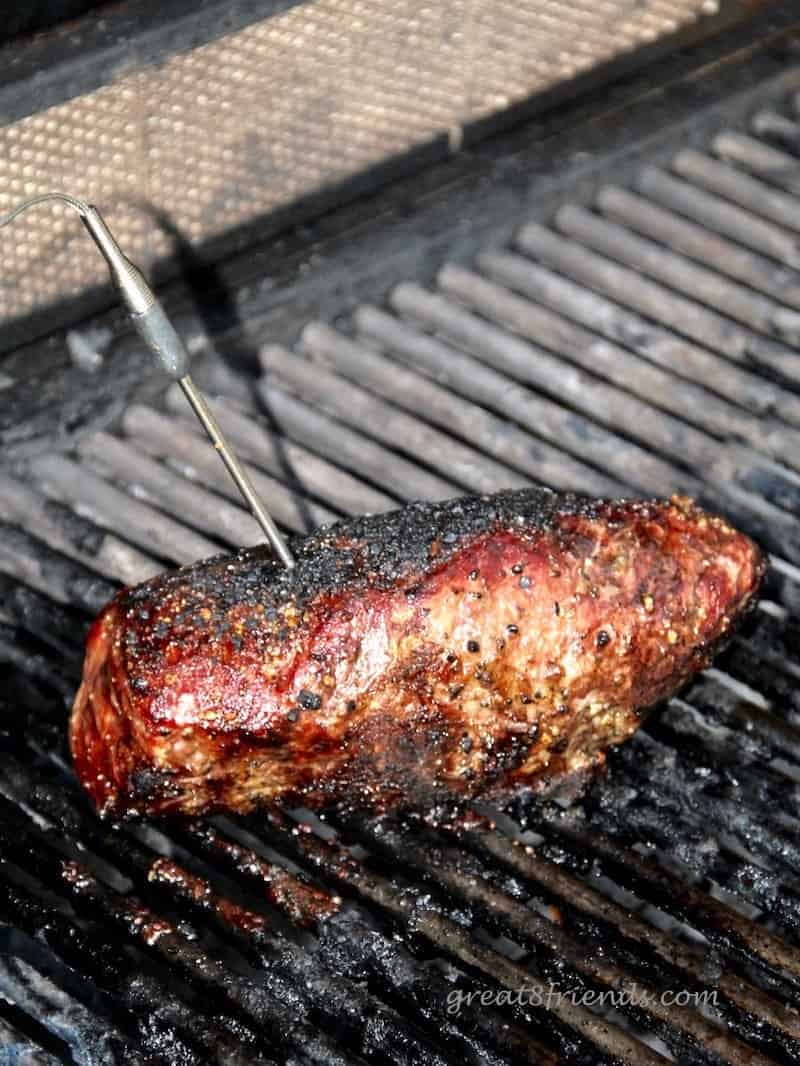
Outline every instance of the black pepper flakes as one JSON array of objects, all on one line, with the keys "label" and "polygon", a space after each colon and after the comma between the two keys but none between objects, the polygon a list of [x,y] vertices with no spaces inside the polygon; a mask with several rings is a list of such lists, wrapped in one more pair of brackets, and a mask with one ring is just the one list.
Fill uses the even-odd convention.
[{"label": "black pepper flakes", "polygon": [[480,645],[478,641],[472,639],[468,640],[466,645],[467,649],[470,653],[478,653],[480,650]]},{"label": "black pepper flakes", "polygon": [[602,629],[598,631],[596,638],[596,646],[600,649],[608,645],[612,638],[606,630]]},{"label": "black pepper flakes", "polygon": [[519,627],[515,624],[507,624],[506,629],[509,634],[515,635],[519,633]]},{"label": "black pepper flakes", "polygon": [[517,563],[512,566],[512,573],[516,574],[521,574],[524,568],[523,564]]},{"label": "black pepper flakes", "polygon": [[460,743],[461,750],[466,753],[468,753],[472,750],[473,744],[472,739],[468,736],[464,736]]},{"label": "black pepper flakes", "polygon": [[561,613],[560,603],[558,601],[554,601],[553,607],[554,615],[559,617]]},{"label": "black pepper flakes", "polygon": [[302,688],[298,696],[298,701],[303,708],[309,710],[316,710],[320,708],[322,704],[322,699],[318,694]]}]

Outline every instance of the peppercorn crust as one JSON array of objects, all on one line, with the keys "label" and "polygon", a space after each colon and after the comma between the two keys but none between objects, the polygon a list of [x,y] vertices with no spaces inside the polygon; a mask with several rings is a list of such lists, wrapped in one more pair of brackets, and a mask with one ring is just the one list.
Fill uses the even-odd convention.
[{"label": "peppercorn crust", "polygon": [[666,501],[596,501],[530,489],[434,504],[414,504],[390,514],[341,522],[291,545],[298,565],[286,572],[260,547],[196,564],[121,592],[102,612],[89,632],[84,674],[71,719],[71,744],[77,773],[100,811],[118,814],[249,810],[260,804],[292,802],[314,807],[334,803],[380,810],[399,805],[419,807],[483,796],[498,798],[600,765],[607,749],[635,732],[643,709],[668,696],[710,660],[755,598],[765,567],[758,549],[748,538],[681,497]]}]

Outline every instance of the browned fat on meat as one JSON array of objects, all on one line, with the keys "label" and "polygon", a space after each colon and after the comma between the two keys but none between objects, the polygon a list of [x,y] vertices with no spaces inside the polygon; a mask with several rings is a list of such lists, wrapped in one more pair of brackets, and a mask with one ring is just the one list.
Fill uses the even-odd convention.
[{"label": "browned fat on meat", "polygon": [[71,743],[77,773],[100,811],[117,813],[236,811],[279,801],[315,806],[338,802],[377,809],[483,796],[501,797],[600,764],[605,750],[634,733],[642,709],[667,696],[710,660],[755,597],[765,567],[758,549],[748,538],[685,499],[644,502],[594,501],[532,489],[433,505],[417,503],[389,514],[338,523],[292,545],[298,563],[293,571],[282,570],[263,547],[203,562],[121,592],[100,614],[89,634],[84,673],[71,721]]}]

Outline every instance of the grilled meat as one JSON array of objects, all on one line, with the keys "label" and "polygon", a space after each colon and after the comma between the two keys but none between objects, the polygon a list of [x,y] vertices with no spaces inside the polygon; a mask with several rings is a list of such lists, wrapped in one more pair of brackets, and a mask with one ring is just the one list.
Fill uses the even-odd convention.
[{"label": "grilled meat", "polygon": [[71,741],[77,774],[102,812],[199,812],[216,808],[245,811],[262,802],[349,803],[383,809],[396,804],[423,805],[448,797],[500,796],[599,764],[605,750],[635,732],[642,709],[669,695],[712,657],[756,594],[763,570],[760,553],[751,540],[683,498],[665,502],[597,502],[532,489],[438,504],[414,504],[390,514],[342,522],[294,544],[297,568],[285,572],[262,547],[203,562],[121,592],[100,614],[89,633],[84,678],[72,714]]}]

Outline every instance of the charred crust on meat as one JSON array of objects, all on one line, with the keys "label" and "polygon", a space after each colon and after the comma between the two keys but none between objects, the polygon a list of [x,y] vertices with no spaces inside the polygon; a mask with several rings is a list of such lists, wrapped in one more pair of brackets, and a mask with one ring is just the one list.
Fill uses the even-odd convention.
[{"label": "charred crust on meat", "polygon": [[262,546],[197,564],[120,593],[91,627],[82,687],[72,715],[71,742],[79,776],[102,811],[197,812],[220,808],[248,811],[258,802],[337,803],[379,809],[398,805],[437,808],[481,794],[494,799],[596,766],[609,746],[623,741],[638,726],[640,709],[671,693],[726,642],[744,610],[753,603],[764,565],[751,541],[686,501],[593,501],[532,489],[436,504],[414,504],[387,515],[343,521],[291,545],[298,565],[286,572]]},{"label": "charred crust on meat", "polygon": [[[265,544],[180,569],[167,577],[160,576],[122,594],[127,607],[135,609],[145,603],[154,584],[165,592],[188,586],[195,602],[208,601],[216,604],[216,613],[203,621],[211,627],[224,625],[224,613],[232,606],[250,601],[266,603],[277,609],[291,600],[299,610],[322,593],[346,586],[355,589],[376,588],[390,589],[411,575],[429,569],[432,544],[437,565],[442,565],[456,555],[462,545],[497,530],[530,527],[543,531],[553,528],[562,515],[596,517],[598,502],[570,494],[560,495],[545,489],[524,489],[487,496],[461,498],[441,503],[417,502],[387,514],[349,519],[324,528],[307,538],[294,538],[289,542],[297,564],[291,571],[281,567]],[[421,586],[414,584],[405,591],[411,597],[418,594]],[[366,562],[363,549],[369,546],[376,550]]]}]

